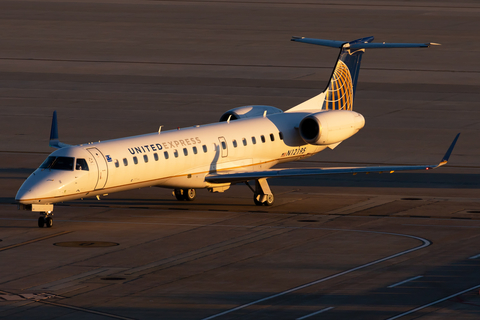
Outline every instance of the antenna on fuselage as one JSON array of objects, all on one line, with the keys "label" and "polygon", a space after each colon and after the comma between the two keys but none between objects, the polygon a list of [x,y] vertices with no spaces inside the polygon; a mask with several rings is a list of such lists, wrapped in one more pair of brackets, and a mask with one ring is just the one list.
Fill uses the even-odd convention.
[{"label": "antenna on fuselage", "polygon": [[158,134],[162,133],[161,132],[161,128],[162,130],[163,125],[161,125],[158,130]]}]

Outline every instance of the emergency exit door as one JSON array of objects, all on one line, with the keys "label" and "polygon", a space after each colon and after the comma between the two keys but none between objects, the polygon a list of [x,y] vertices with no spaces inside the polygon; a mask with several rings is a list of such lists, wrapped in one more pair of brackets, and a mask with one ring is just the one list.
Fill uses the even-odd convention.
[{"label": "emergency exit door", "polygon": [[226,139],[223,137],[219,137],[218,140],[219,138],[221,152],[221,156],[223,157],[227,157],[228,155],[228,149]]}]

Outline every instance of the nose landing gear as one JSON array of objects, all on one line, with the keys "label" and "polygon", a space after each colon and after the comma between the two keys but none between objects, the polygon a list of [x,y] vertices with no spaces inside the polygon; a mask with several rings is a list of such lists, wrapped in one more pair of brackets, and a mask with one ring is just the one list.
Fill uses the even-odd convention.
[{"label": "nose landing gear", "polygon": [[52,219],[53,213],[50,211],[46,212],[41,213],[41,215],[38,220],[38,227],[42,228],[44,227],[51,228],[53,225],[53,217]]}]

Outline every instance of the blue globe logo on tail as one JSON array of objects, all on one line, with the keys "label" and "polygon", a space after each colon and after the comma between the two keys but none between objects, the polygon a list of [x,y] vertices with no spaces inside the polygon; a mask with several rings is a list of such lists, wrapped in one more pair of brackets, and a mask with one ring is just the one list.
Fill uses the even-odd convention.
[{"label": "blue globe logo on tail", "polygon": [[354,91],[352,78],[348,67],[342,60],[338,60],[334,71],[328,87],[325,93],[325,97],[324,104],[322,109],[327,110],[353,110],[353,105]]}]

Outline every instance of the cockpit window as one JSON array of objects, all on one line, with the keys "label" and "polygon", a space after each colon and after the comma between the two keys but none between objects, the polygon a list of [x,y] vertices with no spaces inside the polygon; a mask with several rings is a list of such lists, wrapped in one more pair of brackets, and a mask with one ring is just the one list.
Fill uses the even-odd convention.
[{"label": "cockpit window", "polygon": [[73,170],[74,158],[68,157],[57,157],[53,164],[52,163],[51,169],[64,170]]},{"label": "cockpit window", "polygon": [[65,170],[69,170],[72,171],[74,167],[74,158],[70,157],[56,157],[50,156],[44,161],[40,167],[40,168],[45,169]]},{"label": "cockpit window", "polygon": [[[76,170],[80,170],[89,171],[89,169],[86,160],[81,158],[77,158],[76,163]],[[118,164],[118,161],[117,162]]]},{"label": "cockpit window", "polygon": [[56,157],[50,156],[40,165],[40,168],[45,169],[50,167],[54,161],[55,161]]}]

